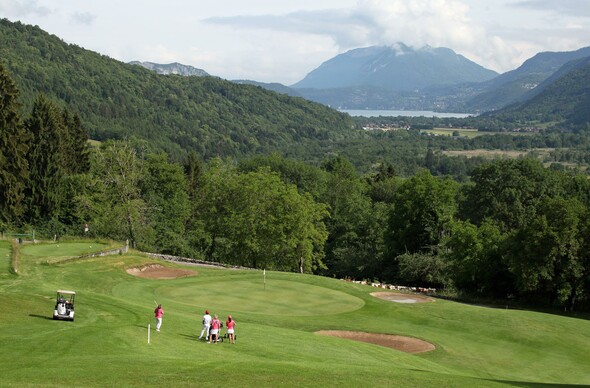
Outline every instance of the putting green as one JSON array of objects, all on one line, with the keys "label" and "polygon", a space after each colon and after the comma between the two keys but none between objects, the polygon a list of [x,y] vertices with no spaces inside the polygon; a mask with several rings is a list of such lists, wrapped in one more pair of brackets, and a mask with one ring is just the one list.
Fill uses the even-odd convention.
[{"label": "putting green", "polygon": [[309,316],[333,314],[353,311],[364,307],[364,300],[342,292],[322,287],[304,284],[297,282],[278,280],[267,281],[265,289],[261,283],[244,280],[231,280],[229,281],[218,281],[205,287],[201,284],[190,284],[158,287],[155,292],[159,300],[167,299],[173,302],[193,306],[200,306],[205,305],[212,310],[220,311],[243,312],[270,315],[297,316]]}]

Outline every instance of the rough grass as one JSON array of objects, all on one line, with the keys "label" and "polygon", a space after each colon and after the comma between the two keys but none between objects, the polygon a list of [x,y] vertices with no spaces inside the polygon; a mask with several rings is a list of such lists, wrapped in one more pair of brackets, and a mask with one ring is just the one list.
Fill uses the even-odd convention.
[{"label": "rough grass", "polygon": [[[155,261],[140,256],[120,255],[51,264],[43,263],[49,252],[61,256],[54,246],[24,246],[21,252],[21,275],[0,276],[0,309],[0,370],[3,386],[299,386],[493,386],[547,384],[590,384],[590,367],[587,350],[590,346],[590,320],[525,311],[485,308],[441,300],[422,304],[397,304],[372,297],[373,288],[327,278],[267,271],[265,288],[261,272],[200,268],[197,276],[172,280],[143,279],[126,274],[126,268]],[[413,336],[435,344],[438,349],[429,353],[411,355],[375,345],[316,335],[316,330],[352,330]],[[206,307],[223,319],[231,313],[236,321],[237,345],[196,342],[201,326],[201,317]],[[76,290],[76,322],[51,321],[55,289]],[[152,332],[151,344],[147,345],[147,324],[152,325],[155,300],[166,310],[161,333]],[[77,252],[86,247],[66,247]],[[0,255],[7,249],[0,243]]]},{"label": "rough grass", "polygon": [[7,277],[11,270],[11,259],[12,255],[11,249],[11,245],[10,241],[6,240],[0,240],[0,278]]}]

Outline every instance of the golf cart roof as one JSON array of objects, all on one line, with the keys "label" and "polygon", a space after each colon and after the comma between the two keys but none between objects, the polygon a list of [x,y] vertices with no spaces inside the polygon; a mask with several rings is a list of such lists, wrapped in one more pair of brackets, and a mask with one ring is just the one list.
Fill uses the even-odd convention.
[{"label": "golf cart roof", "polygon": [[57,290],[57,294],[58,293],[62,294],[75,295],[75,292],[74,291],[62,290]]}]

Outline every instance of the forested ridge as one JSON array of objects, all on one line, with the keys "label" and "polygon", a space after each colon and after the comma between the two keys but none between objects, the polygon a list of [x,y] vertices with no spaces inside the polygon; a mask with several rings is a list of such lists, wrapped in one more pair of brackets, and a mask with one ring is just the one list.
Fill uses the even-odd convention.
[{"label": "forested ridge", "polygon": [[138,66],[130,65],[73,45],[67,44],[57,37],[46,33],[38,27],[15,23],[2,19],[0,23],[0,58],[11,73],[22,93],[21,100],[30,109],[37,93],[42,93],[79,115],[83,119],[92,139],[96,140],[134,138],[145,141],[147,146],[154,150],[161,150],[178,159],[192,149],[205,159],[215,156],[237,156],[248,154],[290,150],[293,154],[302,153],[317,158],[335,141],[351,135],[355,130],[355,123],[349,116],[315,103],[299,98],[274,93],[253,85],[240,85],[213,77],[185,77],[174,75],[163,76]]},{"label": "forested ridge", "polygon": [[[27,78],[19,78],[0,64],[0,229],[4,232],[28,233],[34,229],[40,239],[84,235],[84,224],[90,225],[87,237],[127,240],[138,249],[231,264],[349,278],[377,280],[413,286],[435,287],[443,294],[569,308],[590,308],[590,181],[576,170],[545,168],[538,160],[528,159],[489,161],[482,159],[448,158],[437,150],[483,146],[512,147],[571,143],[587,137],[571,133],[516,137],[484,137],[473,139],[431,139],[411,130],[373,133],[353,130],[352,120],[324,107],[248,87],[233,85],[214,78],[205,78],[206,107],[216,113],[198,118],[204,127],[211,129],[211,138],[199,138],[185,150],[157,129],[134,126],[125,115],[138,119],[149,112],[134,107],[132,97],[103,105],[87,92],[92,79],[60,89],[64,78],[48,76],[43,67],[26,63]],[[294,113],[292,132],[271,132],[259,139],[274,139],[277,147],[289,144],[307,151],[305,160],[293,158],[298,152],[271,153],[273,146],[255,148],[260,155],[252,156],[251,142],[220,124],[219,135],[214,124],[219,112],[237,110],[245,122],[256,117],[262,134],[268,124],[265,108],[285,98],[284,112]],[[97,90],[104,90],[100,79],[121,68],[130,76],[136,72],[168,86],[169,78],[180,86],[187,78],[159,76],[139,68],[131,70],[119,62],[112,71],[106,65],[118,62],[105,58],[103,73],[96,71]],[[83,116],[83,106],[120,108],[108,120]],[[11,33],[23,29],[44,42],[46,35],[37,28],[16,24]],[[101,133],[106,136],[97,148],[88,148],[88,127],[91,134]],[[164,109],[173,116],[150,113],[164,121],[183,115],[171,105]],[[58,55],[24,44],[37,56]],[[308,119],[327,124],[332,116],[334,126],[310,127]],[[81,50],[98,62],[104,57]],[[117,99],[113,88],[103,99]],[[54,90],[71,90],[60,98]],[[358,165],[371,166],[360,175]],[[1,58],[15,67],[15,58]],[[308,115],[298,117],[299,109],[307,109]],[[226,136],[231,142],[219,143],[220,136]],[[252,92],[261,99],[241,96]],[[227,103],[240,100],[240,106]],[[57,45],[65,44],[53,36]],[[125,82],[115,89],[125,89]]]},{"label": "forested ridge", "polygon": [[516,118],[522,122],[555,122],[576,129],[588,130],[590,126],[590,57],[568,63],[567,71],[546,85],[541,85],[541,90],[528,100],[522,103],[506,108],[496,114],[499,119],[509,119]]}]

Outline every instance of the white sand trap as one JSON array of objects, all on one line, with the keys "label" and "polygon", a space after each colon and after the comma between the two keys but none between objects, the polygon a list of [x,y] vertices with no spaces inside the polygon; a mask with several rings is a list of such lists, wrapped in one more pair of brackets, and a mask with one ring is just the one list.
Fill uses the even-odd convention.
[{"label": "white sand trap", "polygon": [[185,269],[177,268],[165,267],[159,264],[147,264],[139,267],[128,268],[126,272],[132,275],[145,278],[154,279],[174,279],[182,277],[192,276],[197,275],[197,272]]},{"label": "white sand trap", "polygon": [[411,304],[418,303],[433,302],[434,299],[423,295],[413,294],[409,294],[386,292],[372,292],[371,295],[378,298],[393,302],[400,303]]}]

